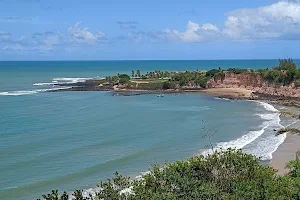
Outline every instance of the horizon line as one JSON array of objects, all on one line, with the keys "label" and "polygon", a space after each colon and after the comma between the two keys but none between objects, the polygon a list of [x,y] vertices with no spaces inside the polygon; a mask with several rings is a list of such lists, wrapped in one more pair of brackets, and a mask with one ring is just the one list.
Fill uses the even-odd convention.
[{"label": "horizon line", "polygon": [[[272,60],[289,59],[287,58],[240,58],[236,59],[119,59],[113,60],[115,59],[92,60],[94,59],[88,60],[62,60],[64,59],[60,60],[0,60],[0,62],[83,62],[87,61],[94,62],[98,62],[105,61],[105,62],[109,61],[114,62],[119,61],[117,62],[128,61],[217,61],[236,60]],[[292,58],[290,59],[296,60],[300,60],[300,58]]]}]

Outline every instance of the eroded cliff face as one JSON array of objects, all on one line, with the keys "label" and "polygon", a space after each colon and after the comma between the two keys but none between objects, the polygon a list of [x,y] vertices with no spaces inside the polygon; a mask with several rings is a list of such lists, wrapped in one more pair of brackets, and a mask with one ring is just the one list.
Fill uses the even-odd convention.
[{"label": "eroded cliff face", "polygon": [[222,76],[221,76],[210,79],[207,83],[207,87],[210,88],[217,88],[240,87],[247,88],[262,87],[264,82],[263,78],[260,74],[256,73],[246,73],[236,74],[228,72],[223,73],[226,75]]},{"label": "eroded cliff face", "polygon": [[292,84],[288,86],[277,86],[272,84],[268,84],[259,73],[246,73],[236,74],[228,72],[225,72],[223,76],[216,77],[211,79],[207,82],[207,88],[245,88],[253,91],[254,92],[255,92],[277,96],[279,96],[300,97],[300,88],[295,87],[294,84]]}]

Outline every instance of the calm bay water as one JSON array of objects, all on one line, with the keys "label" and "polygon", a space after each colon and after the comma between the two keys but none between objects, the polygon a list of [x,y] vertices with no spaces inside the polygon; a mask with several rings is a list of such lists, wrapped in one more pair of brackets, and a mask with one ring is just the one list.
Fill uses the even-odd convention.
[{"label": "calm bay water", "polygon": [[133,70],[140,69],[142,73],[155,70],[182,71],[188,70],[235,67],[250,68],[254,69],[271,67],[277,64],[277,60],[242,60],[232,61],[125,61],[81,62],[0,62],[0,200],[23,199],[33,199],[53,189],[58,189],[70,191],[80,188],[85,189],[94,187],[101,180],[111,177],[112,173],[116,171],[132,176],[148,170],[151,164],[169,162],[187,158],[205,150],[208,141],[203,136],[201,120],[205,120],[209,129],[217,132],[213,139],[214,145],[225,148],[232,147],[242,148],[247,152],[252,153],[265,159],[270,159],[273,152],[285,137],[274,138],[273,129],[281,127],[279,116],[274,107],[264,103],[244,101],[233,101],[209,97],[202,94],[169,94],[162,98],[158,98],[154,95],[147,95],[127,97],[117,96],[112,96],[110,92],[70,92],[48,93],[42,91],[56,89],[51,85],[56,82],[69,82],[80,81],[84,78],[103,77],[120,73],[129,73]]}]

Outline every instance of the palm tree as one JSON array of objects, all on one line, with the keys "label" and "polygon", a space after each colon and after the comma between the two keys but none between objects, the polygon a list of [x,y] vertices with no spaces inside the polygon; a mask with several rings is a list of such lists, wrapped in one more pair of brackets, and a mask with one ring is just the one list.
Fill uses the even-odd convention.
[{"label": "palm tree", "polygon": [[137,77],[141,77],[140,70],[137,70]]}]

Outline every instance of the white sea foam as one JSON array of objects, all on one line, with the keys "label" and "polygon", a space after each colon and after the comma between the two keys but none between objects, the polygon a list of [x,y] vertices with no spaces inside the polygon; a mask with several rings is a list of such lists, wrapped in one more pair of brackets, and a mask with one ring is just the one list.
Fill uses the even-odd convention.
[{"label": "white sea foam", "polygon": [[268,121],[263,122],[268,124],[268,131],[266,134],[253,144],[253,147],[249,147],[251,148],[245,150],[246,152],[251,153],[259,157],[263,160],[268,160],[272,159],[272,154],[276,151],[279,146],[279,145],[283,143],[286,137],[286,133],[278,136],[275,135],[274,131],[283,127],[280,123],[281,120],[279,111],[273,106],[267,103],[263,102],[255,101],[260,105],[264,107],[267,111],[272,113],[259,114],[259,116],[263,119]]},{"label": "white sea foam", "polygon": [[26,95],[35,94],[39,92],[35,90],[30,90],[32,91],[12,91],[4,92],[0,92],[0,96],[17,96]]},{"label": "white sea foam", "polygon": [[219,100],[223,100],[230,101],[230,99],[226,98],[215,97],[214,99]]},{"label": "white sea foam", "polygon": [[[74,83],[84,82],[84,81],[93,79],[95,78],[91,78],[75,77],[72,78],[71,76],[70,78],[66,77],[56,77],[58,78],[54,78],[53,77],[52,82],[48,82],[36,83],[32,84],[35,86],[39,86],[52,85],[62,84],[71,83],[69,84]],[[97,79],[102,79],[104,78],[97,77]]]},{"label": "white sea foam", "polygon": [[60,77],[58,78],[53,78],[53,82],[54,81],[60,82],[58,81],[70,83],[85,82],[83,81],[94,79],[92,78],[84,78],[78,77],[72,78]]},{"label": "white sea foam", "polygon": [[40,86],[49,85],[53,85],[57,84],[57,80],[56,82],[46,83],[35,83],[32,85],[36,86]]},{"label": "white sea foam", "polygon": [[258,103],[262,106],[268,111],[273,112],[278,112],[278,110],[273,106],[272,105],[265,102],[258,101],[254,101],[252,102],[257,102]]},{"label": "white sea foam", "polygon": [[[251,131],[245,135],[244,135],[241,137],[234,140],[228,142],[224,142],[218,143],[217,144],[214,148],[214,152],[216,150],[225,150],[231,148],[235,148],[240,149],[254,141],[265,132],[265,129],[269,126],[265,123],[263,123],[263,127],[261,130],[255,131]],[[208,149],[210,150],[207,150],[202,153],[203,155],[207,155],[212,153],[212,149]]]},{"label": "white sea foam", "polygon": [[[245,152],[250,153],[259,157],[263,160],[267,160],[272,159],[272,155],[277,149],[280,144],[284,142],[287,135],[283,134],[279,136],[275,136],[273,128],[274,130],[284,127],[280,123],[280,115],[277,109],[271,105],[264,102],[254,101],[263,107],[268,112],[263,114],[255,114],[261,117],[261,119],[265,120],[260,127],[262,127],[262,129],[255,131],[251,131],[245,135],[241,137],[231,141],[218,143],[214,148],[214,150],[221,150],[219,149],[225,150],[229,148],[234,148],[241,149],[253,143],[253,147],[247,148],[246,147]],[[212,150],[208,150],[202,153],[206,155],[212,152]]]},{"label": "white sea foam", "polygon": [[61,87],[57,88],[43,89],[32,90],[16,91],[10,91],[4,92],[0,92],[0,96],[15,96],[30,95],[39,93],[44,92],[54,91],[59,90],[69,89],[71,87]]}]

